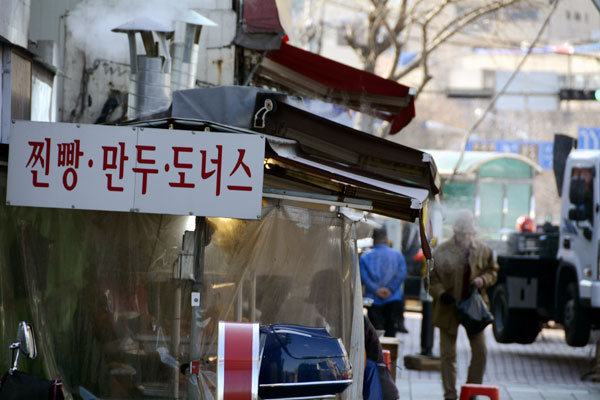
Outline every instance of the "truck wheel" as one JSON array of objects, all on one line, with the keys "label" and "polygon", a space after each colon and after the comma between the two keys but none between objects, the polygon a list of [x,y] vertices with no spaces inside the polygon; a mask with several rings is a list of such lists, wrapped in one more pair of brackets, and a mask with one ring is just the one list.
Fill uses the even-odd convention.
[{"label": "truck wheel", "polygon": [[541,329],[542,325],[535,312],[527,310],[521,310],[509,309],[507,289],[504,284],[498,284],[494,291],[492,299],[492,314],[494,315],[493,330],[494,337],[498,343],[510,343],[529,344],[534,342]]},{"label": "truck wheel", "polygon": [[578,289],[575,282],[571,282],[567,286],[564,306],[563,311],[563,322],[565,331],[566,341],[568,345],[576,347],[582,347],[588,344],[590,333],[590,322],[585,312],[579,303]]},{"label": "truck wheel", "polygon": [[510,312],[519,312],[515,315],[518,319],[518,324],[519,328],[517,337],[515,338],[515,342],[521,344],[528,344],[533,343],[536,339],[542,327],[542,323],[539,319],[535,311],[521,310],[514,310]]},{"label": "truck wheel", "polygon": [[494,290],[492,299],[491,310],[494,317],[493,326],[493,333],[495,338],[498,343],[511,343],[515,341],[513,324],[514,326],[514,320],[509,313],[507,290],[504,284],[498,284]]}]

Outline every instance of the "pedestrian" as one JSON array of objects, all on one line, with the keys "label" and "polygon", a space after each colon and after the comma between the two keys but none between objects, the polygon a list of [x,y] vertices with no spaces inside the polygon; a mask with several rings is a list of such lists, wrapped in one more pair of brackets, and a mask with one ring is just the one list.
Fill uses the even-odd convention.
[{"label": "pedestrian", "polygon": [[[459,324],[456,313],[456,303],[469,296],[471,284],[477,287],[485,302],[489,305],[489,300],[484,289],[496,283],[498,268],[493,252],[487,245],[475,238],[475,229],[473,215],[469,210],[462,210],[457,213],[453,226],[454,235],[448,240],[440,244],[433,254],[434,266],[430,274],[430,293],[433,298],[433,323],[440,329],[440,350],[442,383],[445,400],[457,400],[456,379],[456,343]],[[471,360],[468,371],[467,383],[482,384],[485,369],[487,352],[484,331],[468,336],[471,349]]]},{"label": "pedestrian", "polygon": [[385,336],[394,337],[397,331],[407,333],[404,323],[403,312],[403,298],[402,287],[406,274],[406,263],[402,253],[391,248],[388,244],[386,228],[376,228],[373,233],[373,248],[362,255],[360,259],[360,266],[361,280],[365,287],[365,296],[374,300],[373,305],[369,307],[368,314],[370,320],[377,330],[385,330]]},{"label": "pedestrian", "polygon": [[[399,393],[391,374],[385,362],[382,347],[374,327],[366,315],[364,317],[364,330],[365,352],[366,357],[363,384],[363,400],[399,400]],[[397,367],[392,364],[392,368]]]}]

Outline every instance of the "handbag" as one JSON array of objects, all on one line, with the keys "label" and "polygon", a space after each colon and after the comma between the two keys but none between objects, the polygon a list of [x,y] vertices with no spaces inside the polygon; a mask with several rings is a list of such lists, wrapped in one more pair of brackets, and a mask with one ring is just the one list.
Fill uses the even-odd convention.
[{"label": "handbag", "polygon": [[487,306],[476,287],[472,286],[470,295],[465,299],[459,302],[457,306],[458,320],[460,324],[464,326],[469,336],[474,335],[480,332],[489,324],[494,320],[493,316],[487,308]]}]

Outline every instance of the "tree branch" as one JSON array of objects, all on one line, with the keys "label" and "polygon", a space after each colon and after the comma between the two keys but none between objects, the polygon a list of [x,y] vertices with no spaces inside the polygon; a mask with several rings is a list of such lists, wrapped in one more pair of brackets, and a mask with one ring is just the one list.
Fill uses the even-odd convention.
[{"label": "tree branch", "polygon": [[428,62],[428,53],[426,52],[427,42],[427,23],[422,25],[422,45],[423,49],[422,50],[423,54],[422,59],[423,74],[423,78],[421,83],[417,89],[417,93],[415,95],[415,100],[424,88],[431,78],[429,75],[428,68],[427,60]]},{"label": "tree branch", "polygon": [[[388,78],[392,77],[395,74],[398,67],[398,63],[403,49],[403,43],[400,43],[398,37],[400,33],[406,29],[405,21],[406,19],[406,8],[407,4],[406,0],[402,0],[401,3],[396,25],[394,29],[390,28],[386,20],[386,28],[390,37],[393,37],[394,50],[394,56],[389,73],[388,74]],[[401,28],[397,30],[400,26]]]},{"label": "tree branch", "polygon": [[[371,0],[371,2],[374,7],[372,14],[376,16],[369,23],[369,36],[371,45],[371,49],[374,54],[375,59],[382,53],[387,50],[390,46],[395,45],[395,38],[386,19],[388,12],[389,12],[387,6],[388,0]],[[382,25],[388,33],[381,42],[377,43],[377,37]]]},{"label": "tree branch", "polygon": [[459,17],[452,20],[439,30],[437,34],[433,37],[432,41],[434,41],[440,37],[445,32],[449,30],[454,26],[460,24],[463,26],[461,28],[469,24],[476,19],[482,16],[506,7],[523,0],[495,0],[492,2],[484,5],[480,7],[474,8]]},{"label": "tree branch", "polygon": [[423,24],[427,24],[430,22],[444,10],[448,5],[453,3],[453,1],[451,0],[447,0],[443,3],[441,3],[435,7],[434,7],[427,12],[425,13],[425,17],[423,23]]},{"label": "tree branch", "polygon": [[505,1],[499,0],[494,2],[473,10],[453,20],[442,28],[435,36],[430,44],[425,48],[423,53],[409,64],[398,74],[392,77],[391,79],[396,80],[400,79],[417,68],[421,64],[423,56],[433,51],[439,46],[460,31],[466,26],[478,18],[482,16],[506,7],[522,0],[513,0]]}]

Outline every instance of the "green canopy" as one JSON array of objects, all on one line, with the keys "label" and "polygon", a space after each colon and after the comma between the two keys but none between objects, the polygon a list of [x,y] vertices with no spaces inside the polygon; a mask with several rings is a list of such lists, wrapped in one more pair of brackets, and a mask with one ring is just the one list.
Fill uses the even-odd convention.
[{"label": "green canopy", "polygon": [[[487,152],[475,151],[465,151],[456,174],[461,175],[474,173],[481,168],[480,175],[483,171],[486,176],[494,176],[515,177],[515,169],[519,171],[524,171],[527,165],[537,173],[543,171],[539,165],[527,157],[514,153]],[[443,150],[423,150],[432,155],[438,168],[438,171],[442,177],[451,176],[462,152],[458,151]],[[531,171],[528,169],[529,175],[528,177],[532,177]],[[492,165],[494,171],[489,170]],[[520,173],[518,177],[524,177]],[[488,167],[487,163],[492,163]]]}]

